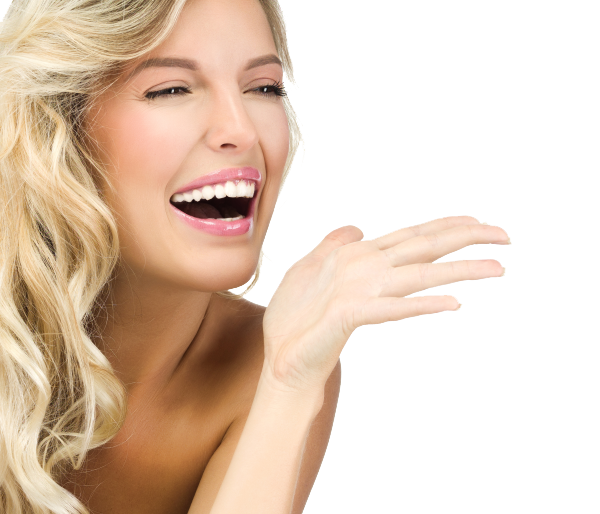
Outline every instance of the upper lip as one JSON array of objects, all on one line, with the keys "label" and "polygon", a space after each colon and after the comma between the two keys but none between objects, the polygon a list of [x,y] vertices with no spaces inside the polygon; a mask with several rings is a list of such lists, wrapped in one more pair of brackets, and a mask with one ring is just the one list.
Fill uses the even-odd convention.
[{"label": "upper lip", "polygon": [[262,177],[258,169],[248,166],[238,167],[224,168],[201,176],[177,190],[174,194],[182,193],[203,187],[203,186],[226,182],[232,180],[251,180],[256,182],[256,192],[260,188]]}]

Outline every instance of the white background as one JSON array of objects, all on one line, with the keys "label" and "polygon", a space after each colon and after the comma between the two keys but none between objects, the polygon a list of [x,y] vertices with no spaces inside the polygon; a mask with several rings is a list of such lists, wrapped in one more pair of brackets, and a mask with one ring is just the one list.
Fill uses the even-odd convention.
[{"label": "white background", "polygon": [[[266,306],[287,269],[337,227],[354,224],[370,239],[408,226],[447,216],[468,215],[508,231],[512,246],[473,245],[439,260],[496,259],[507,269],[505,277],[449,284],[416,295],[452,294],[462,303],[462,309],[357,329],[342,352],[342,387],[329,447],[304,513],[473,514],[600,513],[600,337],[598,333],[598,191],[600,119],[600,3],[579,0],[427,1],[281,0],[297,82],[286,85],[305,139],[280,198],[264,245],[265,257],[259,282],[246,298]],[[2,15],[9,4],[2,0]]]},{"label": "white background", "polygon": [[598,289],[600,134],[600,2],[511,0],[507,1],[369,1],[281,0],[298,87],[287,86],[306,140],[280,197],[266,241],[263,274],[248,299],[266,306],[287,269],[333,229],[350,224],[358,226],[368,239],[411,225],[451,215],[469,215],[507,230],[513,245],[473,245],[439,260],[496,259],[507,269],[504,277],[451,284],[416,294],[452,294],[463,306],[458,310],[357,329],[342,352],[342,387],[329,447],[305,510],[307,514],[351,513],[460,514],[600,513],[600,350]]}]

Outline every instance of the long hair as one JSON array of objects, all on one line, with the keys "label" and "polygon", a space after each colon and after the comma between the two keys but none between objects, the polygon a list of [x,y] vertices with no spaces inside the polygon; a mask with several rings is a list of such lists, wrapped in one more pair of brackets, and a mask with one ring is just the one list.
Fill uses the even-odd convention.
[{"label": "long hair", "polygon": [[[92,341],[95,324],[93,312],[109,284],[119,258],[119,242],[115,218],[103,199],[93,175],[107,173],[88,151],[81,128],[86,110],[101,91],[124,70],[127,65],[164,41],[174,26],[186,0],[14,0],[0,27],[0,204],[3,216],[0,225],[0,512],[14,514],[88,514],[88,509],[71,493],[59,485],[59,478],[68,471],[80,469],[88,452],[112,440],[124,423],[127,406],[126,391],[106,357]],[[289,80],[294,79],[278,0],[259,0],[270,24],[276,47]],[[290,146],[283,176],[285,180],[301,137],[289,99],[283,97],[290,130]],[[240,298],[257,282],[260,260],[252,283],[242,295],[218,291],[221,296]]]}]

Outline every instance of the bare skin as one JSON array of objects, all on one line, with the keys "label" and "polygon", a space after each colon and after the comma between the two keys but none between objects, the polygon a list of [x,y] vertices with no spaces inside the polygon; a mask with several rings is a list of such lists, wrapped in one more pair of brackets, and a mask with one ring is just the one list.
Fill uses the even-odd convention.
[{"label": "bare skin", "polygon": [[231,423],[249,410],[260,374],[264,356],[262,338],[262,319],[265,308],[243,300],[236,302],[215,297],[211,305],[220,307],[209,312],[201,327],[210,331],[214,344],[210,347],[194,347],[181,363],[168,385],[150,396],[140,389],[130,396],[126,423],[114,439],[106,445],[91,452],[82,469],[65,478],[62,485],[72,492],[94,512],[103,513],[187,514],[208,461],[219,446]]},{"label": "bare skin", "polygon": [[[329,436],[338,389],[331,387],[333,377],[339,386],[339,357],[351,333],[360,326],[456,309],[459,303],[452,296],[405,297],[441,284],[502,276],[502,266],[494,259],[433,264],[437,259],[471,244],[508,244],[508,235],[499,227],[485,226],[469,215],[439,219],[364,242],[359,228],[350,225],[334,231],[289,270],[266,309],[246,302],[225,301],[212,293],[242,285],[252,277],[276,201],[290,139],[281,100],[257,94],[256,89],[282,80],[282,68],[275,62],[247,70],[245,65],[258,56],[277,54],[264,13],[256,0],[190,0],[170,37],[147,57],[175,57],[196,60],[197,68],[150,67],[129,78],[128,73],[99,101],[88,117],[88,131],[98,142],[98,154],[106,163],[113,189],[103,186],[109,204],[118,217],[123,259],[112,290],[108,315],[98,343],[129,390],[129,411],[125,427],[110,444],[92,453],[85,469],[73,474],[67,486],[99,513],[223,513],[300,514],[303,506],[298,490],[309,491]],[[214,169],[246,165],[258,168],[265,178],[252,231],[240,237],[211,236],[182,226],[169,210],[169,199],[178,187]],[[323,412],[328,426],[319,437],[320,457],[310,451],[310,426],[318,426]],[[146,92],[186,87],[190,93],[148,101]],[[313,471],[302,472],[307,462]]]},{"label": "bare skin", "polygon": [[[158,48],[132,63],[115,85],[98,99],[86,118],[87,133],[97,144],[95,154],[105,163],[113,190],[101,183],[108,204],[117,217],[121,247],[121,262],[113,284],[107,312],[97,315],[104,332],[96,343],[110,361],[129,393],[127,423],[111,443],[91,453],[83,469],[66,478],[64,485],[97,512],[184,513],[188,509],[206,465],[234,419],[249,410],[263,362],[262,317],[265,308],[246,301],[229,302],[212,293],[244,285],[253,275],[278,195],[290,138],[283,105],[270,86],[283,80],[283,68],[275,62],[245,70],[250,59],[278,54],[264,13],[257,0],[189,0],[174,31]],[[170,211],[169,198],[181,186],[202,175],[221,168],[253,166],[263,174],[253,229],[245,235],[225,238],[196,231],[182,224]],[[177,67],[150,67],[130,76],[138,64],[152,57],[174,57],[196,61],[197,70]],[[146,93],[172,88],[189,87],[190,94],[168,94],[149,100]],[[269,94],[258,92],[266,86]]]}]

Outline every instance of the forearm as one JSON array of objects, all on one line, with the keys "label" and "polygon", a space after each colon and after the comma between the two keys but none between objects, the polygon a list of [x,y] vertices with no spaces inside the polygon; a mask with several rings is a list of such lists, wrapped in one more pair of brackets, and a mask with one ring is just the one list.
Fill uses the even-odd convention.
[{"label": "forearm", "polygon": [[[322,397],[294,394],[275,388],[263,370],[252,405],[241,436],[212,508],[209,514],[289,514],[292,505],[304,449],[311,425],[323,403]],[[194,514],[193,508],[189,514]]]}]

